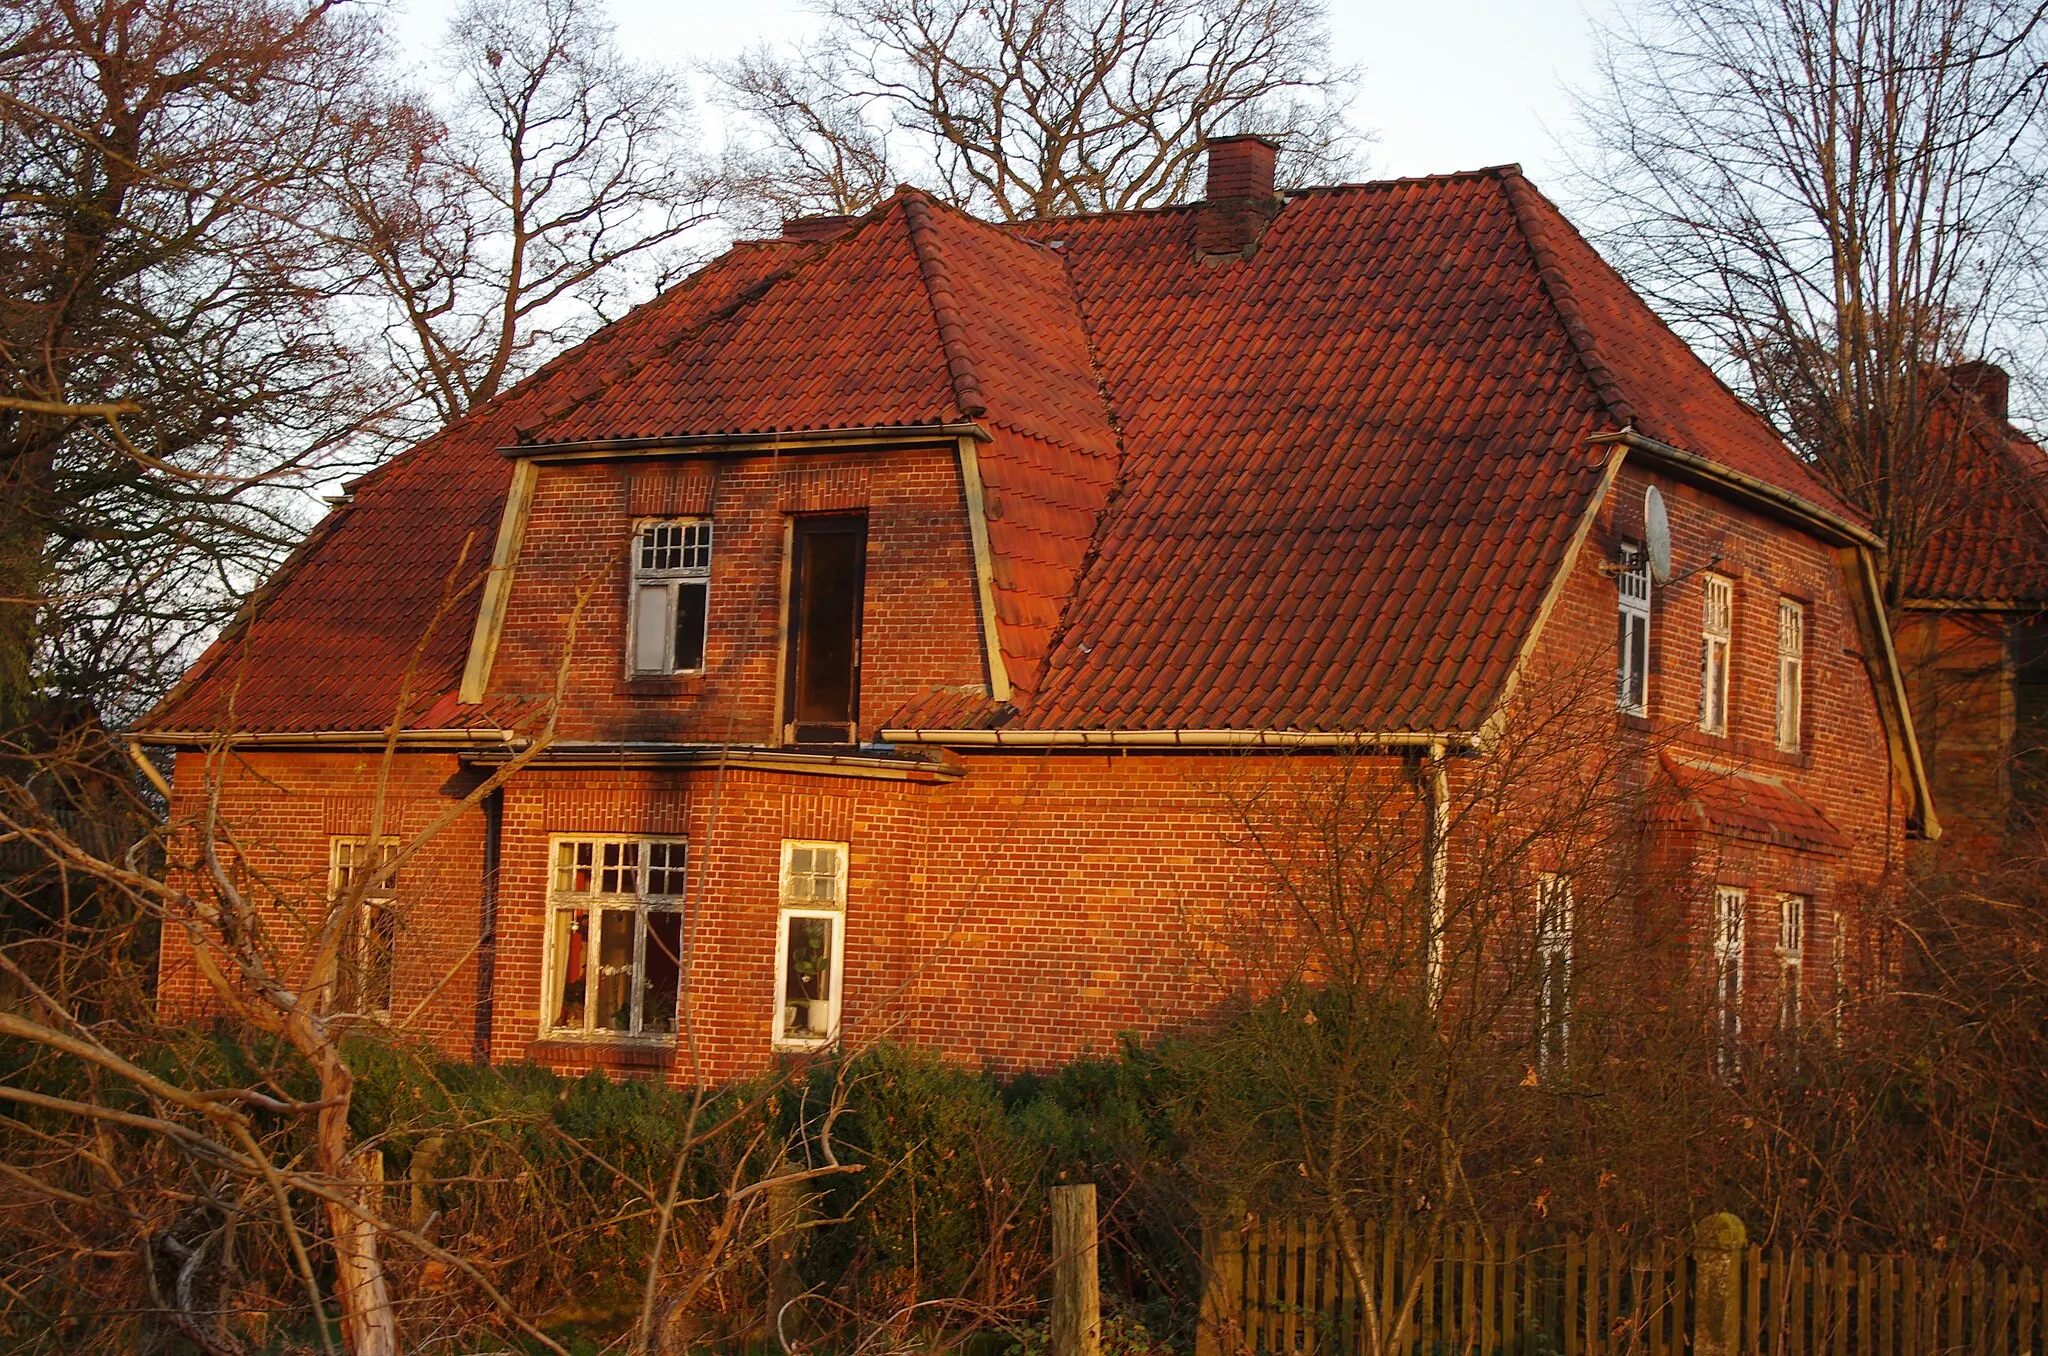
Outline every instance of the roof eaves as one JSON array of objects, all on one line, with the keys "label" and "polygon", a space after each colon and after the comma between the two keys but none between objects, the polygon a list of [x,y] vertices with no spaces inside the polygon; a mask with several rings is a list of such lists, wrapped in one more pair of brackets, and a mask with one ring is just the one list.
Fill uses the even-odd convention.
[{"label": "roof eaves", "polygon": [[1761,507],[1779,516],[1790,516],[1801,525],[1811,528],[1835,545],[1854,545],[1871,551],[1883,551],[1883,541],[1870,530],[1781,487],[1698,454],[1654,439],[1632,428],[1592,435],[1591,442],[1617,441],[1683,475],[1705,481],[1755,507]]}]

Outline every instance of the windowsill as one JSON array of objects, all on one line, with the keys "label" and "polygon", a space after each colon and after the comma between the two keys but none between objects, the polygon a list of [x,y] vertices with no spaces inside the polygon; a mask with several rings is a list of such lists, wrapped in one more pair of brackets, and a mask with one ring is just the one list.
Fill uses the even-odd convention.
[{"label": "windowsill", "polygon": [[524,1054],[528,1060],[545,1066],[566,1065],[623,1070],[665,1070],[675,1062],[675,1048],[673,1036],[636,1036],[613,1033],[593,1033],[585,1035],[558,1033],[531,1041]]},{"label": "windowsill", "polygon": [[837,1038],[828,1036],[816,1038],[775,1038],[770,1042],[774,1051],[791,1053],[813,1052],[829,1048]]},{"label": "windowsill", "polygon": [[701,693],[706,675],[703,669],[683,673],[634,675],[622,680],[618,689],[621,696],[693,696]]}]

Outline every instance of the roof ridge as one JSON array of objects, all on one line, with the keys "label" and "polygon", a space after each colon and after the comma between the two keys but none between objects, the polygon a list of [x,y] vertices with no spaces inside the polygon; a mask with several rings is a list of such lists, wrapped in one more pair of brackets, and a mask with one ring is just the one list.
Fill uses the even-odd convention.
[{"label": "roof ridge", "polygon": [[967,345],[966,328],[952,289],[950,274],[940,253],[937,230],[926,194],[905,186],[898,193],[913,252],[930,303],[957,404],[962,414],[973,420],[987,413],[987,399]]},{"label": "roof ridge", "polygon": [[1638,414],[1604,355],[1595,334],[1580,307],[1556,249],[1547,232],[1544,219],[1545,210],[1556,211],[1521,173],[1518,165],[1508,165],[1495,172],[1538,269],[1539,278],[1597,395],[1617,418],[1632,426]]}]

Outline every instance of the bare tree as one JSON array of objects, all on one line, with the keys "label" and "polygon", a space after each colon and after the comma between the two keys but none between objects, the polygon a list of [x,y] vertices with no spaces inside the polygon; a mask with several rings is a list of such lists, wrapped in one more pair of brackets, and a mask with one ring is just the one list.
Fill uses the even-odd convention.
[{"label": "bare tree", "polygon": [[165,5],[136,0],[9,1],[0,7],[0,400],[0,698],[11,726],[45,695],[87,695],[129,715],[190,659],[191,646],[298,534],[301,499],[289,494],[386,409],[379,375],[360,364],[343,304],[354,273],[330,239],[335,220],[327,179],[333,165],[381,153],[382,134],[354,74],[380,52],[373,31],[329,5],[217,0]]},{"label": "bare tree", "polygon": [[1609,36],[1598,86],[1581,100],[1586,142],[1582,198],[1621,270],[1710,352],[1752,400],[1782,425],[1836,494],[1865,513],[1891,546],[1886,577],[1894,603],[1922,543],[1955,513],[1955,421],[1937,429],[1943,366],[1998,353],[2024,366],[2043,356],[2021,319],[2038,301],[2047,242],[2042,129],[2048,9],[2031,0],[1658,0],[1633,24]]},{"label": "bare tree", "polygon": [[365,162],[350,185],[358,245],[370,263],[373,292],[391,306],[387,355],[439,421],[449,421],[494,396],[541,359],[613,316],[666,279],[684,235],[708,219],[705,176],[690,149],[684,83],[677,73],[629,61],[609,28],[583,0],[469,0],[452,19],[441,67],[450,93],[444,101],[418,96],[392,99],[391,122],[408,138],[411,154]]},{"label": "bare tree", "polygon": [[1319,0],[910,0],[827,0],[819,8],[828,26],[815,46],[784,59],[762,51],[717,71],[727,102],[758,124],[760,140],[748,177],[796,186],[779,204],[825,211],[860,210],[879,194],[890,158],[926,163],[934,189],[960,206],[1007,220],[1153,206],[1184,198],[1198,177],[1204,139],[1237,130],[1272,134],[1283,141],[1283,171],[1294,181],[1334,178],[1354,163],[1359,141],[1342,116],[1352,72],[1331,65]]}]

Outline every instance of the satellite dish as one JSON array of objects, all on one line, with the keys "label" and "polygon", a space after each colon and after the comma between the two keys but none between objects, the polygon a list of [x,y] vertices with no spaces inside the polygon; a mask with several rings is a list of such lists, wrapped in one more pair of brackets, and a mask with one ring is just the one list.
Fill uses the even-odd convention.
[{"label": "satellite dish", "polygon": [[1644,504],[1645,542],[1652,576],[1660,584],[1668,583],[1671,577],[1672,567],[1670,526],[1664,499],[1656,487],[1652,486],[1646,489]]}]

